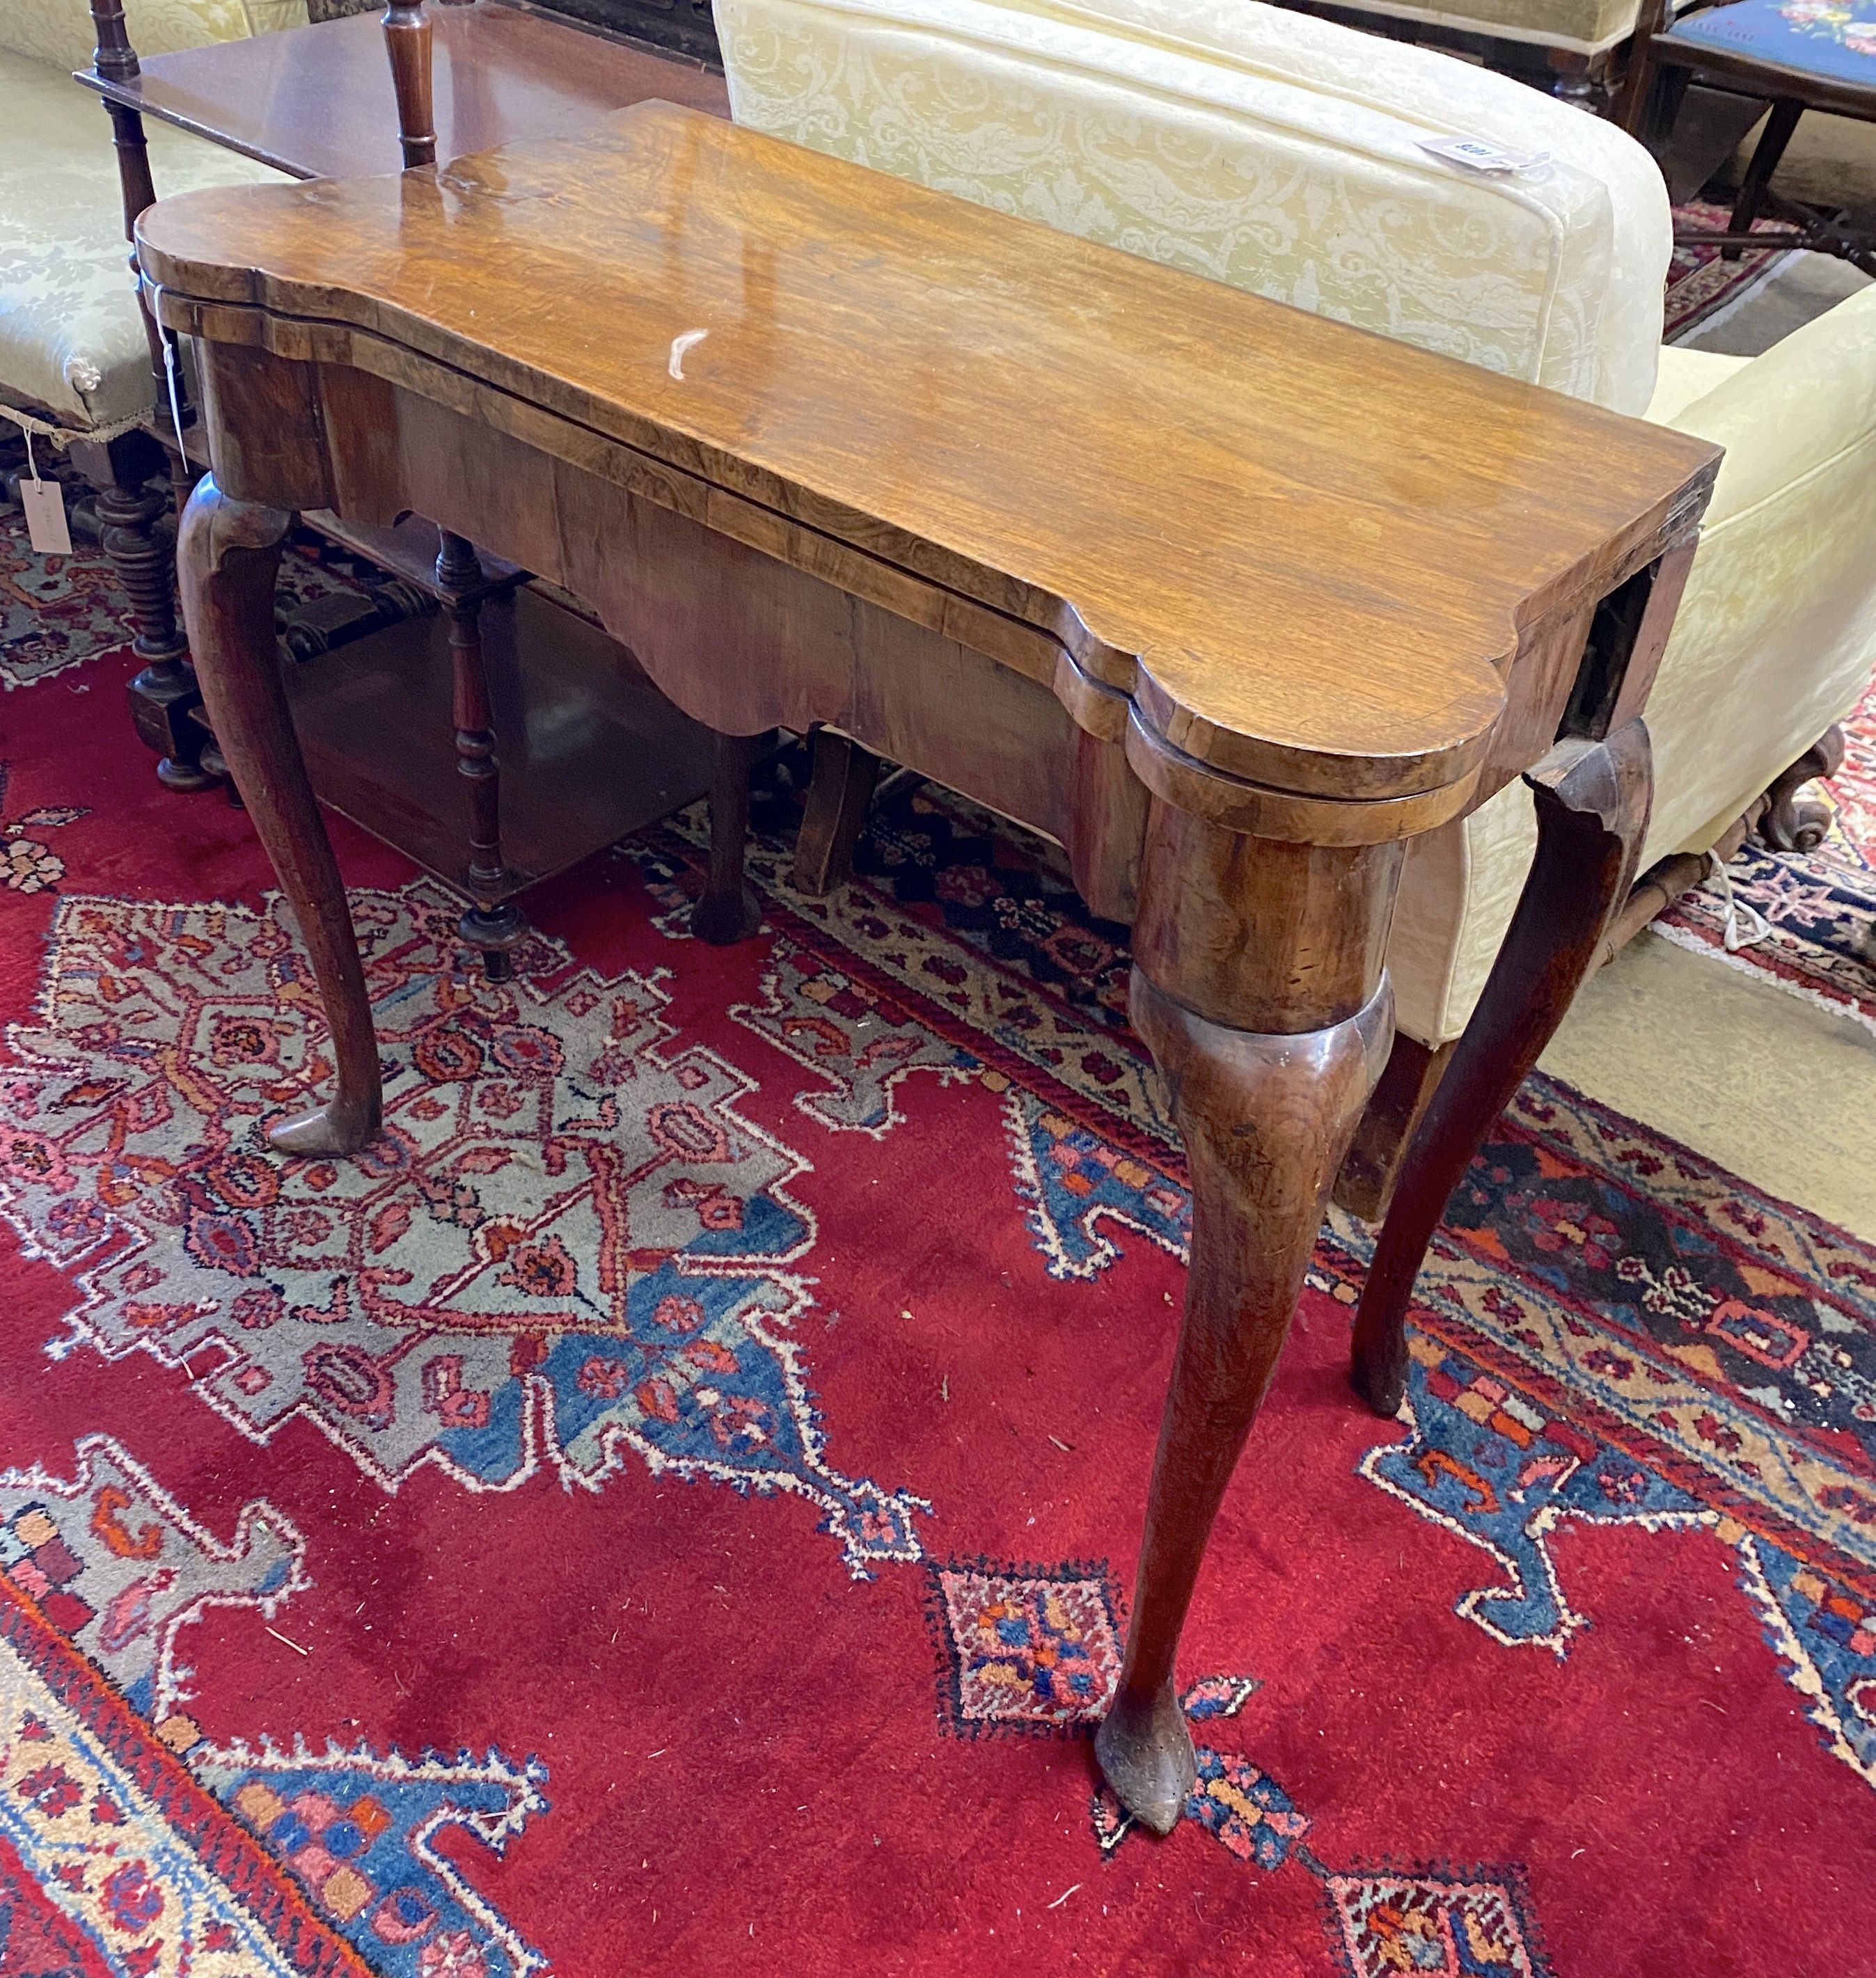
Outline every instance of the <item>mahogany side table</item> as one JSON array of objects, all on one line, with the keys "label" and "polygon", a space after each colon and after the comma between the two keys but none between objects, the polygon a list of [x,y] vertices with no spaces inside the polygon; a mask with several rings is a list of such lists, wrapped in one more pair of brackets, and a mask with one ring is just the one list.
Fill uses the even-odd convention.
[{"label": "mahogany side table", "polygon": [[[1598,931],[1633,872],[1650,789],[1643,706],[1678,600],[1718,458],[1709,445],[684,111],[646,103],[563,141],[528,143],[384,179],[202,193],[157,205],[138,223],[140,256],[161,322],[201,340],[213,464],[184,518],[184,609],[215,726],[303,932],[332,1029],[338,1089],[318,1110],[270,1130],[284,1155],[352,1153],[378,1131],[381,1100],[370,1004],[342,891],[273,666],[266,600],[293,508],[379,521],[415,508],[587,596],[673,700],[721,735],[826,724],[1057,838],[1092,908],[1132,925],[1131,1016],[1169,1084],[1195,1198],[1188,1292],[1151,1485],[1124,1667],[1096,1749],[1120,1799],[1160,1832],[1176,1823],[1195,1773],[1173,1659],[1213,1520],[1278,1359],[1335,1173],[1392,1037],[1385,943],[1406,842],[1527,773],[1545,832],[1525,909]],[[1486,1022],[1540,1030],[1574,950],[1529,939],[1487,996]],[[718,830],[701,925],[719,938],[748,931],[739,831]]]}]

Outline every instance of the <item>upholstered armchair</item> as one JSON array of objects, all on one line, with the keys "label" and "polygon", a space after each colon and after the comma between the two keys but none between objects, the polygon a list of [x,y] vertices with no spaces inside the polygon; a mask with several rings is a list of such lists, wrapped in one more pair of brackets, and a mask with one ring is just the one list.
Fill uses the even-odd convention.
[{"label": "upholstered armchair", "polygon": [[[1845,303],[1754,360],[1661,347],[1663,287],[1672,244],[1668,197],[1653,160],[1620,130],[1486,70],[1249,0],[716,0],[734,116],[764,131],[1371,329],[1724,443],[1727,455],[1647,716],[1656,756],[1656,802],[1630,926],[1696,877],[1710,848],[1732,849],[1772,796],[1771,831],[1791,830],[1792,786],[1831,759],[1827,733],[1853,707],[1876,662],[1876,289]],[[1477,1002],[1530,868],[1537,835],[1531,794],[1514,783],[1464,821],[1414,842],[1389,949],[1401,1037],[1338,1191],[1345,1206],[1373,1219],[1385,1211],[1401,1153]],[[1545,161],[1520,170],[1475,172],[1428,154],[1423,140],[1461,134]]]},{"label": "upholstered armchair", "polygon": [[[193,699],[173,597],[172,557],[157,526],[165,509],[170,456],[154,435],[162,431],[160,353],[137,299],[128,261],[127,226],[144,201],[132,189],[154,180],[166,192],[278,177],[267,168],[167,125],[144,131],[137,116],[104,107],[71,77],[91,64],[96,31],[86,0],[0,0],[0,439],[18,427],[36,433],[35,461],[43,468],[60,448],[95,489],[104,546],[129,598],[136,651],[146,663],[131,695],[140,729],[163,758],[164,779],[185,789],[207,782],[192,758],[200,737],[179,719]],[[100,0],[100,18],[121,16],[132,48],[157,55],[306,22],[306,0]]]}]

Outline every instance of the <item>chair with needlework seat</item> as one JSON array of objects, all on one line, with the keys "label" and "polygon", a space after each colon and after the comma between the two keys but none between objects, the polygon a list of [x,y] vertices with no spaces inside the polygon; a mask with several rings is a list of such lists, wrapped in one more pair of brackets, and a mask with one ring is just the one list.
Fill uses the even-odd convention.
[{"label": "chair with needlework seat", "polygon": [[[1784,199],[1773,188],[1772,179],[1807,108],[1876,124],[1876,0],[1721,0],[1672,15],[1671,0],[1648,0],[1621,106],[1623,126],[1661,152],[1672,135],[1676,115],[1690,82],[1771,101],[1772,108],[1742,180],[1727,227],[1722,230],[1677,230],[1679,245],[1719,245],[1729,257],[1748,250],[1800,248],[1837,255],[1865,273],[1876,276],[1876,233],[1848,223],[1846,215]],[[1761,227],[1762,215],[1782,223]]]}]

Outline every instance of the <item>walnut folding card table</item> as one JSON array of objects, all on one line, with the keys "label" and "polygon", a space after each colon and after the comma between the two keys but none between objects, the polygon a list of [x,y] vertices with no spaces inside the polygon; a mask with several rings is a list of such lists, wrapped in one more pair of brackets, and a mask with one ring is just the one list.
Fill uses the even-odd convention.
[{"label": "walnut folding card table", "polygon": [[[1150,1494],[1125,1667],[1097,1750],[1124,1803],[1160,1831],[1179,1818],[1194,1763],[1173,1689],[1173,1656],[1212,1521],[1275,1364],[1337,1166],[1391,1038],[1384,949],[1405,844],[1529,772],[1547,825],[1520,922],[1487,999],[1482,1093],[1544,1034],[1633,865],[1649,792],[1643,706],[1716,465],[1712,447],[655,102],[567,139],[518,145],[386,178],[204,193],[157,204],[138,225],[140,261],[163,322],[199,339],[214,471],[191,498],[181,534],[182,590],[203,689],[231,769],[298,916],[330,1021],[337,1089],[322,1108],[270,1133],[286,1155],[349,1153],[377,1130],[379,1072],[366,990],[334,861],[307,787],[274,661],[266,603],[290,510],[308,506],[381,525],[413,510],[577,591],[685,711],[727,736],[825,724],[1060,839],[1090,906],[1133,925],[1132,1017],[1169,1083],[1195,1196],[1189,1287]],[[703,916],[719,937],[747,931],[739,817],[723,804]],[[1421,1149],[1423,1201],[1483,1129],[1456,1103]],[[1384,1383],[1391,1310],[1366,1315]],[[1394,1279],[1418,1264],[1413,1227],[1395,1239]]]}]

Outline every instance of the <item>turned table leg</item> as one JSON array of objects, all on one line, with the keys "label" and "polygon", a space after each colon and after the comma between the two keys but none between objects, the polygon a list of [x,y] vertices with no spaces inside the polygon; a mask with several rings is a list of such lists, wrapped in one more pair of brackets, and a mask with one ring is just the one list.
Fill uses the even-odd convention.
[{"label": "turned table leg", "polygon": [[1186,1301],[1154,1464],[1123,1674],[1096,1745],[1103,1771],[1124,1805],[1154,1831],[1168,1832],[1180,1818],[1196,1774],[1193,1745],[1177,1702],[1174,1656],[1212,1525],[1285,1341],[1334,1178],[1392,1041],[1391,999],[1380,959],[1400,865],[1398,845],[1335,850],[1239,836],[1155,802],[1149,829],[1130,1003],[1133,1022],[1166,1079],[1185,1145],[1194,1206]]},{"label": "turned table leg", "polygon": [[472,592],[485,575],[475,546],[458,534],[442,531],[435,574],[446,594],[445,608],[452,660],[454,738],[459,776],[465,780],[468,800],[469,849],[466,879],[472,901],[458,922],[462,938],[481,954],[486,978],[494,983],[509,979],[512,972],[511,951],[527,932],[521,912],[505,895],[511,883],[503,853],[501,829],[500,776],[481,630],[481,604]]},{"label": "turned table leg", "polygon": [[1511,1099],[1552,1036],[1597,954],[1610,921],[1629,896],[1646,832],[1652,794],[1651,752],[1644,724],[1636,719],[1601,743],[1574,739],[1559,744],[1526,778],[1535,795],[1540,835],[1534,860],[1517,908],[1477,1007],[1414,1135],[1357,1309],[1352,1374],[1355,1386],[1379,1414],[1394,1415],[1405,1394],[1408,1368],[1405,1320],[1414,1283],[1435,1229],[1483,1136]]},{"label": "turned table leg", "polygon": [[381,24],[392,78],[403,162],[405,170],[435,164],[438,143],[433,113],[432,28],[422,0],[389,0]]},{"label": "turned table leg", "polygon": [[189,792],[210,787],[216,779],[199,766],[202,733],[190,718],[199,695],[188,665],[188,643],[177,622],[172,557],[158,528],[166,502],[158,481],[169,465],[163,450],[147,434],[134,430],[105,443],[83,438],[72,442],[68,458],[94,488],[104,552],[130,603],[133,650],[142,665],[127,686],[131,710],[137,734],[158,754],[157,778],[168,789]]},{"label": "turned table leg", "polygon": [[269,1130],[271,1145],[288,1154],[343,1154],[356,1151],[376,1134],[381,1119],[381,1092],[375,1031],[344,890],[302,759],[280,672],[272,610],[275,580],[290,514],[224,497],[210,476],[199,483],[182,516],[177,559],[184,610],[202,696],[229,769],[295,914],[332,1029],[338,1077],[336,1096],[317,1111]]}]

